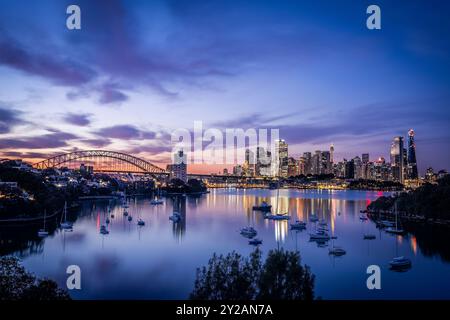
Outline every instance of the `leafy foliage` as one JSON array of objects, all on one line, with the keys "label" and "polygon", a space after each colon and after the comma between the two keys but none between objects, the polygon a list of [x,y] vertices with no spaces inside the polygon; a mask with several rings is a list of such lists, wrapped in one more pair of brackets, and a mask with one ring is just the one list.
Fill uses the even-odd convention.
[{"label": "leafy foliage", "polygon": [[314,299],[314,277],[308,267],[300,265],[300,253],[281,250],[270,250],[263,265],[261,258],[261,251],[257,249],[247,258],[233,251],[225,256],[214,254],[209,261],[207,266],[197,269],[197,275],[193,291],[190,296],[191,299],[202,300],[244,300],[265,299],[310,300]]},{"label": "leafy foliage", "polygon": [[438,185],[427,184],[408,193],[402,193],[396,197],[381,197],[371,203],[368,207],[369,210],[377,211],[384,210],[392,210],[395,201],[397,201],[397,208],[399,212],[405,215],[418,215],[427,218],[450,220],[450,175],[446,175],[438,181]]},{"label": "leafy foliage", "polygon": [[14,257],[2,257],[0,260],[0,300],[5,300],[9,301],[14,300],[69,300],[70,298],[67,291],[60,289],[54,281],[46,279],[38,279],[30,273],[29,274],[20,263],[18,259]]}]

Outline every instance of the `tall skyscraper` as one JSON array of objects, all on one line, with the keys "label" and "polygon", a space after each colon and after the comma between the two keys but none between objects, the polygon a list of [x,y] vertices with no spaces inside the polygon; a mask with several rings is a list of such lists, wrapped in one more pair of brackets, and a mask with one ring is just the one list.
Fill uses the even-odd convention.
[{"label": "tall skyscraper", "polygon": [[304,163],[304,170],[303,174],[306,175],[311,174],[312,172],[312,157],[311,152],[305,152],[303,153]]},{"label": "tall skyscraper", "polygon": [[393,141],[391,145],[390,155],[391,161],[391,168],[392,180],[402,183],[404,182],[404,161],[403,157],[404,157],[403,137],[399,136],[398,137],[394,137]]},{"label": "tall skyscraper", "polygon": [[246,149],[245,154],[245,161],[243,167],[245,177],[246,176],[254,176],[255,174],[255,156],[254,152],[249,149]]},{"label": "tall skyscraper", "polygon": [[277,176],[284,177],[288,177],[288,145],[285,141],[285,140],[280,139],[280,140],[275,141],[275,152],[276,152],[274,164],[274,175]]},{"label": "tall skyscraper", "polygon": [[369,154],[367,153],[363,153],[362,156],[362,162],[365,164],[369,163]]},{"label": "tall skyscraper", "polygon": [[187,158],[186,154],[184,154],[183,150],[180,150],[174,154],[172,160],[172,164],[167,165],[167,170],[169,171],[171,180],[172,179],[179,179],[185,182],[187,182]]},{"label": "tall skyscraper", "polygon": [[332,172],[331,152],[327,151],[322,151],[320,155],[320,167],[319,172],[320,170],[320,174],[328,174]]},{"label": "tall skyscraper", "polygon": [[407,178],[410,179],[417,179],[418,177],[418,172],[416,158],[416,148],[414,138],[415,134],[413,129],[410,129],[408,133],[408,141],[407,162]]},{"label": "tall skyscraper", "polygon": [[334,162],[334,144],[331,144],[330,147],[330,161],[332,165]]}]

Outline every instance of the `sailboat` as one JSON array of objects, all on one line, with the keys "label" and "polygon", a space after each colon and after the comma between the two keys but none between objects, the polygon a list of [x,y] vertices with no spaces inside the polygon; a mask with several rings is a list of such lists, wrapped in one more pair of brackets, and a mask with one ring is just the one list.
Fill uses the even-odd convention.
[{"label": "sailboat", "polygon": [[62,217],[61,215],[61,220],[60,224],[61,228],[67,230],[71,230],[73,227],[72,223],[68,222],[67,219],[67,202],[65,202]]},{"label": "sailboat", "polygon": [[[287,213],[276,213],[274,214],[269,214],[265,216],[265,218],[273,220],[289,220],[290,218],[290,217]],[[279,186],[278,184],[277,193],[276,211],[277,212],[278,212],[279,193]]]},{"label": "sailboat", "polygon": [[153,205],[160,205],[164,203],[165,202],[161,199],[159,199],[160,193],[158,188],[157,194],[156,192],[155,198],[150,201],[150,204]]},{"label": "sailboat", "polygon": [[395,213],[395,227],[389,227],[385,229],[386,232],[394,234],[403,234],[404,232],[404,230],[398,228],[398,217],[397,206],[397,202],[395,202],[395,209],[394,207]]},{"label": "sailboat", "polygon": [[334,245],[334,241],[332,241],[332,246],[329,250],[329,254],[332,255],[337,256],[341,256],[346,254],[346,252],[342,247]]},{"label": "sailboat", "polygon": [[400,271],[405,271],[410,268],[411,268],[412,264],[411,260],[410,259],[403,256],[398,256],[398,243],[396,239],[396,253],[395,251],[396,256],[390,261],[389,262],[390,268],[391,270]]},{"label": "sailboat", "polygon": [[125,209],[129,208],[129,204],[128,206],[127,202],[126,189],[124,192],[124,198],[122,202],[122,207]]},{"label": "sailboat", "polygon": [[46,231],[46,210],[44,210],[44,225],[42,230],[41,228],[38,232],[38,235],[40,238],[44,238],[48,236],[48,231]]}]

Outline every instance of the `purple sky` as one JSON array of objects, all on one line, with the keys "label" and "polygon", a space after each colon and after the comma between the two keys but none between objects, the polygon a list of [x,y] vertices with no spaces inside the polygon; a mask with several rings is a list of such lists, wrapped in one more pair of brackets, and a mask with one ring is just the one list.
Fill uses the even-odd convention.
[{"label": "purple sky", "polygon": [[[367,1],[195,1],[25,1],[2,0],[0,4],[0,156],[25,158],[32,161],[58,153],[79,149],[104,149],[127,152],[159,164],[167,162],[170,157],[170,133],[177,128],[192,129],[194,120],[203,120],[205,128],[279,128],[281,137],[288,141],[290,154],[297,157],[307,150],[327,149],[334,142],[336,159],[349,158],[368,152],[373,160],[382,155],[387,158],[392,137],[399,135],[406,137],[409,128],[415,129],[418,164],[422,173],[427,166],[449,169],[450,159],[449,143],[450,23],[446,16],[450,6],[447,1],[413,1],[395,6],[393,1],[377,1],[382,13],[382,30],[369,31],[365,25]],[[78,3],[82,12],[82,29],[71,31],[65,28],[66,6]]]}]

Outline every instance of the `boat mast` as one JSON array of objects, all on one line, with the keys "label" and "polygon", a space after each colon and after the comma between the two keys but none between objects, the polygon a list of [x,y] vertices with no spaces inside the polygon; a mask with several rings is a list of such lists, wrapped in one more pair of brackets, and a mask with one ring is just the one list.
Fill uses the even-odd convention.
[{"label": "boat mast", "polygon": [[398,221],[397,214],[397,201],[395,201],[394,209],[395,211],[395,229],[398,230],[398,226],[397,219]]}]

